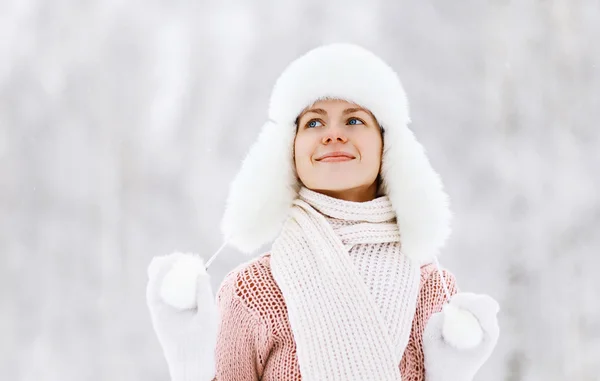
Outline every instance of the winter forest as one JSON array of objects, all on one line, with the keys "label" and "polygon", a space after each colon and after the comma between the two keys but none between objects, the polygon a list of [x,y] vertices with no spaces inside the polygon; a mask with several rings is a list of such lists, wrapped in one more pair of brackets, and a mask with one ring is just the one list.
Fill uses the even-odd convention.
[{"label": "winter forest", "polygon": [[[176,251],[196,252],[207,260],[223,242],[219,228],[229,185],[265,119],[271,87],[284,66],[307,50],[327,42],[352,42],[365,46],[386,60],[400,74],[411,104],[412,128],[444,182],[454,214],[451,237],[440,257],[441,264],[455,274],[461,290],[490,294],[499,301],[501,337],[494,352],[475,379],[481,381],[594,381],[600,378],[600,259],[600,133],[600,2],[595,0],[337,1],[165,1],[143,2],[107,0],[78,1],[0,0],[0,380],[36,381],[167,380],[167,366],[153,330],[145,302],[146,268],[152,257]],[[251,258],[227,247],[209,269],[215,291],[226,273]]]}]

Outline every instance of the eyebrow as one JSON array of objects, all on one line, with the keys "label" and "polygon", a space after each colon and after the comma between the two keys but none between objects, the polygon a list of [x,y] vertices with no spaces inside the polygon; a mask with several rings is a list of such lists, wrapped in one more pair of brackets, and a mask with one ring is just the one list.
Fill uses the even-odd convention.
[{"label": "eyebrow", "polygon": [[349,108],[343,111],[343,115],[344,115],[356,112],[361,111],[368,113],[368,111],[363,108],[359,108],[361,107],[357,108]]},{"label": "eyebrow", "polygon": [[[298,118],[298,120],[303,116],[306,114],[311,112],[316,113],[322,115],[327,115],[327,113],[324,109],[318,108],[313,108],[315,109],[311,109],[307,110],[301,114]],[[368,113],[368,111],[363,108],[357,107],[359,108],[349,108],[344,110],[342,114],[344,115],[349,114],[356,112],[361,111]]]},{"label": "eyebrow", "polygon": [[322,115],[327,115],[327,113],[324,109],[318,108],[313,108],[315,109],[311,109],[307,110],[300,115],[300,117],[301,117],[306,114],[310,112],[316,113]]}]

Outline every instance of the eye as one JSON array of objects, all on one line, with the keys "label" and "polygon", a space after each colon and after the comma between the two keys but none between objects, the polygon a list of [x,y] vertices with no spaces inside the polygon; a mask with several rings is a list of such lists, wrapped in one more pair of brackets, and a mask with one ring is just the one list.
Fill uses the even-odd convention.
[{"label": "eye", "polygon": [[356,125],[363,124],[365,123],[361,120],[357,118],[351,118],[348,120],[348,124],[352,125]]},{"label": "eye", "polygon": [[306,124],[307,129],[308,128],[313,128],[317,127],[322,126],[322,124],[319,120],[315,119],[311,120]]}]

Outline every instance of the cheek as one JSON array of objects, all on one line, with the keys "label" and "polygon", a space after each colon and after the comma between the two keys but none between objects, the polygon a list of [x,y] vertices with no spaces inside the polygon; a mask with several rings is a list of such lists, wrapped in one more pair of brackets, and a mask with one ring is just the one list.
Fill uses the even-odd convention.
[{"label": "cheek", "polygon": [[307,162],[305,161],[309,161],[312,154],[312,146],[308,138],[307,140],[306,137],[301,135],[298,135],[295,140],[294,145],[294,159],[298,165]]},{"label": "cheek", "polygon": [[302,183],[306,184],[310,182],[312,170],[311,171],[312,165],[311,159],[312,155],[312,147],[310,143],[306,138],[301,136],[297,136],[294,142],[294,162],[296,173]]},{"label": "cheek", "polygon": [[383,145],[380,135],[369,134],[362,137],[358,140],[360,143],[359,150],[361,154],[363,161],[371,163],[379,164],[381,162]]}]

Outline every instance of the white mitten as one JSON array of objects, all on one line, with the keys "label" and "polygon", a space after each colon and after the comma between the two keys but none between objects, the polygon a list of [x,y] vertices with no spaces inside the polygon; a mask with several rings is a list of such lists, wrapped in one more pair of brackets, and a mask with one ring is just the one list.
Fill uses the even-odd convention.
[{"label": "white mitten", "polygon": [[198,255],[179,253],[173,253],[165,256],[154,257],[148,267],[148,280],[146,292],[146,298],[153,326],[167,362],[172,381],[211,381],[215,374],[215,353],[218,323],[218,312],[213,295],[209,276],[205,270],[204,261]]},{"label": "white mitten", "polygon": [[471,381],[476,373],[490,356],[497,342],[499,335],[499,329],[497,317],[499,306],[497,302],[489,296],[470,293],[457,293],[450,299],[450,303],[443,306],[443,311],[432,315],[426,325],[423,335],[423,345],[426,381]]}]

